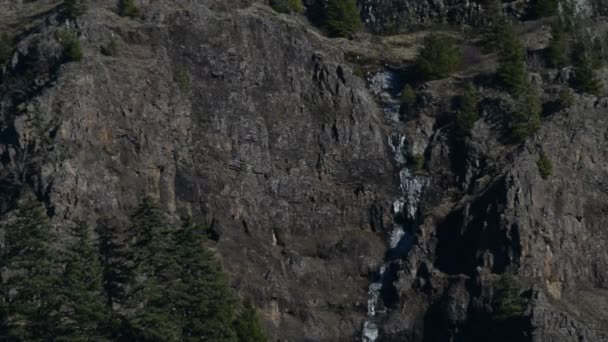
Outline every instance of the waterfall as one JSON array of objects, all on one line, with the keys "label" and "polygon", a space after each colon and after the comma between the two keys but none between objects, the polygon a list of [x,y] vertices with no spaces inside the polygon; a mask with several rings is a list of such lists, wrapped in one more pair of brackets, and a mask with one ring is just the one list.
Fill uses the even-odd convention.
[{"label": "waterfall", "polygon": [[[362,342],[374,342],[380,337],[380,331],[377,319],[382,312],[378,312],[378,305],[388,271],[392,262],[407,255],[416,240],[413,233],[401,224],[395,224],[388,238],[390,250],[374,281],[368,286],[367,319],[363,324],[362,335]],[[405,134],[394,133],[388,136],[388,143],[393,153],[393,157],[399,169],[399,189],[400,197],[394,200],[392,207],[394,215],[402,217],[410,223],[415,223],[418,210],[418,205],[422,196],[424,187],[429,183],[426,177],[417,175],[408,168],[407,161],[407,148],[408,144]],[[370,88],[380,99],[384,106],[384,112],[387,118],[396,124],[400,119],[399,109],[400,103],[399,94],[403,84],[395,72],[388,70],[371,77]]]}]

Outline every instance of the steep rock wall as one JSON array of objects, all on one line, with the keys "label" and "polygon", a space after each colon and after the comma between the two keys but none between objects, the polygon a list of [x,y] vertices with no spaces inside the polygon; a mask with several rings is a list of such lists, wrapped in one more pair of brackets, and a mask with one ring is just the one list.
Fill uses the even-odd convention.
[{"label": "steep rock wall", "polygon": [[[21,68],[29,68],[38,80],[25,86],[27,97],[6,92],[3,99],[2,164],[6,182],[16,189],[3,199],[4,210],[10,209],[20,186],[31,185],[46,202],[55,223],[62,227],[81,219],[93,224],[102,217],[123,222],[144,194],[156,197],[174,218],[190,214],[211,226],[219,237],[217,247],[238,291],[257,300],[272,339],[346,341],[359,335],[365,312],[367,273],[380,262],[385,246],[381,236],[388,220],[386,200],[394,190],[381,112],[359,78],[352,75],[340,52],[288,16],[277,16],[265,8],[236,6],[238,2],[210,1],[187,2],[157,1],[144,6],[143,21],[120,18],[114,12],[114,1],[92,2],[89,13],[68,25],[76,28],[85,49],[83,62],[59,65],[61,50],[54,38],[54,30],[63,24],[59,10],[21,45],[5,78],[7,88]],[[99,52],[114,39],[119,51],[109,57]],[[36,152],[37,163],[23,163],[30,145]],[[26,61],[51,62],[46,73],[44,65]]]}]

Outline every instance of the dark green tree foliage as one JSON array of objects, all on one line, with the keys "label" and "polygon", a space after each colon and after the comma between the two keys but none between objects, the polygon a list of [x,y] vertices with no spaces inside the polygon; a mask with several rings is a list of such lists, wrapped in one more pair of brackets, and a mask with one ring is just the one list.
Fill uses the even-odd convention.
[{"label": "dark green tree foliage", "polygon": [[303,11],[303,6],[301,0],[270,0],[270,6],[276,11],[280,13],[287,13],[294,12],[299,13]]},{"label": "dark green tree foliage", "polygon": [[87,0],[65,0],[64,4],[65,2],[66,13],[68,17],[74,19],[86,13],[88,9],[88,5]]},{"label": "dark green tree foliage", "polygon": [[5,246],[1,250],[2,281],[0,285],[0,294],[2,298],[0,304],[0,312],[2,323],[2,340],[31,341],[45,340],[53,335],[58,322],[58,308],[61,301],[57,293],[60,286],[58,257],[51,247],[53,236],[53,230],[43,206],[31,195],[26,195],[19,204],[14,218],[5,228]]},{"label": "dark green tree foliage", "polygon": [[539,18],[544,17],[556,15],[558,11],[559,0],[536,0],[533,4],[533,11],[535,16]]},{"label": "dark green tree foliage", "polygon": [[511,130],[511,137],[517,142],[521,142],[536,132],[540,127],[541,122],[540,117],[542,110],[542,104],[537,90],[533,86],[529,85],[526,89],[519,94],[516,99],[517,103],[515,111],[512,115]]},{"label": "dark green tree foliage", "polygon": [[323,8],[323,15],[324,25],[330,35],[338,37],[345,37],[350,35],[360,29],[362,25],[358,8],[355,0],[328,0]]},{"label": "dark green tree foliage", "polygon": [[119,15],[125,17],[135,18],[140,15],[139,14],[139,9],[135,4],[134,0],[119,0],[118,5],[118,11]]},{"label": "dark green tree foliage", "polygon": [[504,274],[500,278],[496,288],[496,293],[493,301],[493,305],[495,309],[493,318],[498,321],[504,321],[523,316],[525,308],[525,300],[520,295],[520,289],[514,277],[508,274]]},{"label": "dark green tree foliage", "polygon": [[234,326],[239,342],[263,342],[268,341],[266,337],[259,321],[257,310],[251,301],[246,301],[244,307],[235,322]]},{"label": "dark green tree foliage", "polygon": [[173,304],[171,283],[177,280],[179,270],[175,256],[176,248],[173,233],[173,228],[169,225],[163,212],[153,199],[145,198],[132,217],[132,224],[129,230],[133,235],[132,241],[133,245],[134,271],[135,275],[129,284],[130,292],[128,297],[127,306],[135,311],[129,322],[134,331],[131,333],[138,339],[149,341],[178,341],[180,334],[179,328],[180,324],[172,313],[174,309]]},{"label": "dark green tree foliage", "polygon": [[570,107],[574,104],[575,100],[574,96],[570,89],[565,87],[560,90],[558,100],[559,109],[565,109]]},{"label": "dark green tree foliage", "polygon": [[500,46],[499,51],[499,66],[497,72],[498,77],[502,84],[513,94],[518,94],[524,91],[527,86],[528,81],[525,61],[526,59],[526,52],[515,31],[511,26],[507,26],[502,31],[498,40]]},{"label": "dark green tree foliage", "polygon": [[119,225],[106,220],[101,220],[97,226],[97,232],[99,236],[99,252],[102,265],[103,286],[106,294],[106,301],[110,307],[120,303],[127,297],[125,286],[133,275],[132,268],[132,256],[121,237],[124,233],[121,230]]},{"label": "dark green tree foliage", "polygon": [[88,227],[82,223],[74,229],[75,241],[69,250],[68,258],[63,276],[63,285],[61,289],[63,305],[60,311],[61,318],[58,341],[79,341],[102,340],[109,320],[109,311],[103,286],[103,273],[96,246],[92,242]]},{"label": "dark green tree foliage", "polygon": [[11,41],[7,34],[3,33],[4,34],[0,34],[0,67],[6,63],[10,57],[12,48],[11,45]]},{"label": "dark green tree foliage", "polygon": [[550,65],[554,67],[563,67],[569,64],[570,61],[569,56],[569,49],[568,34],[565,30],[563,25],[558,22],[552,26],[552,36],[547,49],[547,54],[548,60]]},{"label": "dark green tree foliage", "polygon": [[469,84],[465,90],[464,94],[459,98],[459,109],[456,117],[455,130],[455,137],[457,142],[464,143],[470,138],[472,129],[475,123],[479,118],[479,112],[478,108],[479,98],[477,93],[472,84]]},{"label": "dark green tree foliage", "polygon": [[575,77],[574,84],[577,90],[581,92],[597,95],[601,93],[603,85],[600,79],[596,77],[595,73],[595,69],[597,62],[593,60],[593,58],[589,56],[585,56],[577,59],[575,63]]},{"label": "dark green tree foliage", "polygon": [[422,77],[429,80],[445,78],[448,77],[459,68],[462,60],[462,53],[452,37],[434,33],[426,36],[416,58],[416,66]]},{"label": "dark green tree foliage", "polygon": [[548,179],[553,173],[553,165],[551,161],[544,151],[542,152],[541,152],[537,161],[537,166],[540,174],[543,179]]},{"label": "dark green tree foliage", "polygon": [[527,331],[524,319],[525,308],[527,301],[521,294],[521,290],[515,277],[509,274],[503,274],[500,279],[496,287],[492,305],[494,310],[492,317],[491,328],[491,333],[488,340],[501,342],[524,341],[526,338],[522,332]]},{"label": "dark green tree foliage", "polygon": [[575,41],[573,58],[574,62],[575,78],[573,84],[578,91],[598,95],[602,92],[602,83],[600,79],[595,76],[595,71],[604,65],[607,54],[606,40],[604,36],[588,29],[581,29],[575,32]]},{"label": "dark green tree foliage", "polygon": [[408,84],[406,84],[401,91],[400,97],[401,99],[400,114],[403,119],[408,115],[412,114],[414,110],[416,105],[417,97],[415,90]]},{"label": "dark green tree foliage", "polygon": [[147,197],[131,216],[131,226],[124,230],[118,225],[103,221],[98,225],[99,249],[93,244],[87,226],[81,225],[74,230],[74,241],[68,251],[63,272],[60,261],[50,246],[54,243],[52,229],[43,207],[33,198],[29,197],[20,203],[14,217],[5,228],[5,246],[1,249],[0,314],[0,339],[10,341],[96,341],[113,340],[136,341],[266,341],[254,308],[248,303],[237,318],[236,313],[237,300],[231,289],[219,261],[208,247],[208,230],[187,222],[181,230],[174,229],[156,202]]},{"label": "dark green tree foliage", "polygon": [[188,341],[208,340],[213,341],[236,341],[236,336],[232,325],[235,317],[235,310],[236,300],[229,287],[228,280],[222,271],[221,266],[213,254],[205,245],[207,231],[198,226],[187,222],[179,233],[178,238],[179,252],[178,256],[180,264],[184,266],[181,271],[181,287],[177,294],[178,311],[181,316],[180,320],[183,324],[183,338]]},{"label": "dark green tree foliage", "polygon": [[118,42],[115,38],[111,38],[109,42],[104,46],[101,47],[101,53],[106,56],[116,57],[119,53],[119,46]]},{"label": "dark green tree foliage", "polygon": [[66,29],[57,32],[57,38],[61,44],[63,48],[63,58],[69,62],[73,62],[82,60],[83,56],[83,52],[80,43],[76,34]]},{"label": "dark green tree foliage", "polygon": [[415,91],[410,84],[406,84],[401,91],[400,97],[403,104],[407,106],[408,107],[414,106],[416,101],[416,95]]}]

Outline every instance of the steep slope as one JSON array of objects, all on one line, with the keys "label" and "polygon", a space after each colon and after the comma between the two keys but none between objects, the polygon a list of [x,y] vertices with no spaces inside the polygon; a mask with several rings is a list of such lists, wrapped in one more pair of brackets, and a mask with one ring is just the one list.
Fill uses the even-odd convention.
[{"label": "steep slope", "polygon": [[[68,21],[60,1],[1,2],[0,27],[14,35],[17,46],[2,73],[0,91],[0,214],[9,216],[19,196],[30,187],[43,202],[64,241],[69,227],[81,219],[94,226],[102,219],[123,223],[143,196],[155,197],[174,221],[190,215],[209,226],[234,288],[257,303],[271,341],[484,341],[496,339],[504,328],[492,322],[502,278],[515,276],[526,311],[508,329],[517,341],[608,341],[607,179],[608,103],[603,96],[575,95],[572,106],[546,115],[539,131],[521,144],[510,144],[504,134],[514,100],[486,81],[495,70],[496,57],[466,42],[467,64],[462,72],[442,80],[422,82],[411,75],[411,63],[422,33],[384,37],[362,34],[352,39],[327,39],[301,16],[277,14],[265,5],[242,0],[141,1],[141,19],[118,17],[115,0],[91,1],[87,15]],[[373,33],[401,32],[432,23],[475,24],[484,21],[483,8],[472,1],[361,1],[362,17]],[[454,99],[468,80],[479,81],[481,119],[475,124],[466,156],[460,155],[450,140],[454,124]],[[566,87],[571,70],[544,70],[541,66],[531,75],[546,104],[556,99],[556,87]],[[543,21],[524,26],[531,61],[538,57],[549,39]],[[75,32],[85,51],[80,62],[66,62],[59,31]],[[405,84],[415,84],[417,93],[414,107],[404,111],[400,94]],[[545,180],[539,173],[537,163],[541,150],[554,162],[553,174]],[[510,17],[523,17],[527,4],[519,0],[506,5]]]},{"label": "steep slope", "polygon": [[[143,195],[155,196],[174,217],[191,214],[204,220],[217,233],[220,253],[237,289],[256,299],[267,320],[270,336],[293,339],[326,340],[352,340],[359,332],[365,312],[367,270],[381,259],[384,247],[380,234],[389,218],[384,213],[392,186],[392,168],[386,157],[386,141],[379,110],[362,83],[342,61],[340,52],[293,20],[257,7],[238,9],[231,3],[208,1],[193,3],[155,2],[144,8],[144,21],[121,18],[114,13],[114,1],[92,2],[88,14],[69,24],[79,35],[85,51],[83,62],[61,64],[61,49],[54,36],[56,29],[66,27],[59,6],[38,29],[22,41],[4,78],[5,89],[15,87],[24,68],[37,77],[24,87],[26,96],[3,91],[2,126],[3,179],[14,191],[3,191],[3,208],[10,208],[21,187],[31,185],[46,202],[57,225],[83,219],[93,224],[102,217],[122,221]],[[108,57],[99,51],[115,40],[118,52]]]}]

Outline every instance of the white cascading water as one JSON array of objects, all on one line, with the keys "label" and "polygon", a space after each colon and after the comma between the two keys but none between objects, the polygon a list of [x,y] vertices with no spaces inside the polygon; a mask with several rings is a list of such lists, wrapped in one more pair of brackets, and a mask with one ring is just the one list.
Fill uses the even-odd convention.
[{"label": "white cascading water", "polygon": [[[401,134],[393,134],[387,138],[393,153],[393,158],[400,169],[399,174],[400,181],[399,188],[401,196],[393,202],[393,214],[402,216],[410,222],[415,222],[419,202],[421,198],[423,189],[428,181],[425,177],[414,174],[407,166],[407,141],[405,136]],[[396,223],[389,237],[390,256],[379,269],[377,279],[371,283],[368,289],[367,318],[363,325],[362,342],[375,342],[380,335],[377,319],[378,313],[378,306],[386,274],[391,262],[396,258],[406,256],[414,241],[413,233],[407,231],[402,225]],[[400,115],[399,110],[400,105],[399,92],[401,86],[398,75],[391,71],[386,71],[371,77],[370,86],[373,92],[380,98],[384,105],[384,112],[387,118],[395,123],[399,122]]]}]

